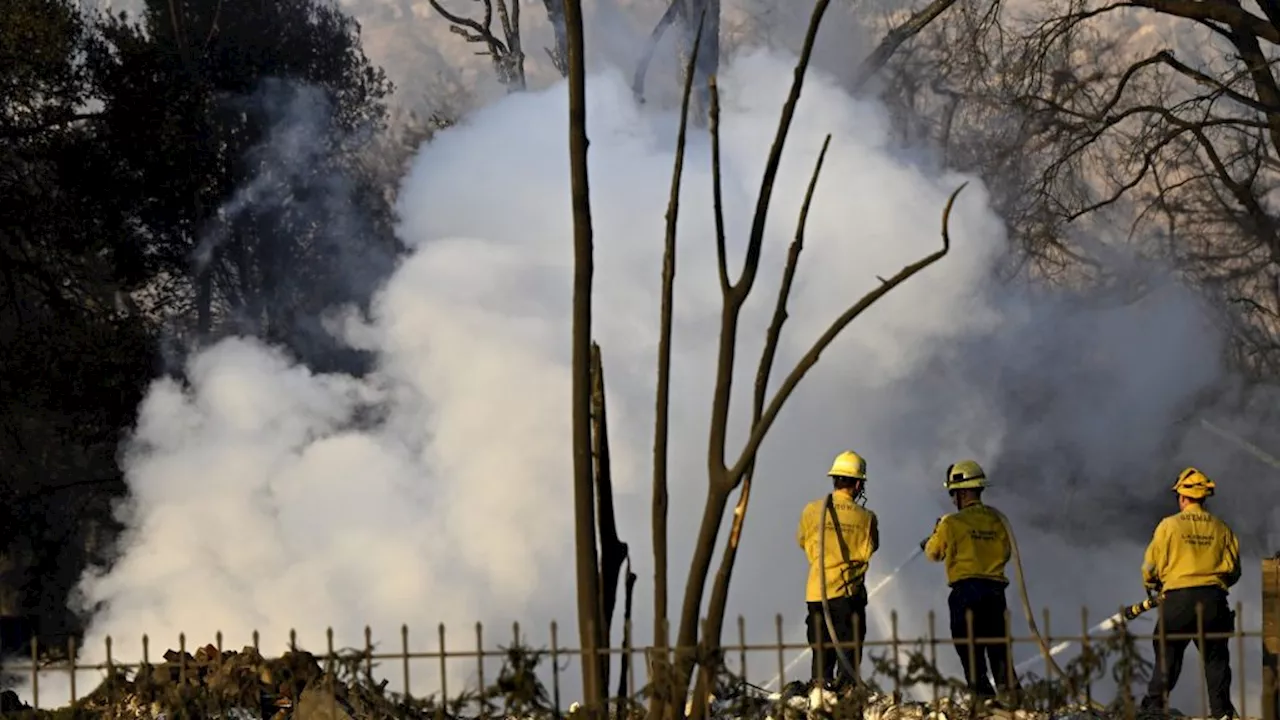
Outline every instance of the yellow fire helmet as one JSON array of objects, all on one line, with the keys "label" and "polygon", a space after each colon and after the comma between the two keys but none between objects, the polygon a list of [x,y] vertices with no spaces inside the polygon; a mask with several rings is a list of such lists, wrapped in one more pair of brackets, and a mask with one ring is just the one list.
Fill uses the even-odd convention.
[{"label": "yellow fire helmet", "polygon": [[1172,489],[1176,493],[1194,500],[1202,500],[1214,494],[1215,490],[1215,483],[1203,473],[1194,467],[1187,467],[1179,476]]},{"label": "yellow fire helmet", "polygon": [[968,489],[978,489],[987,487],[987,479],[982,467],[974,460],[963,460],[949,466],[946,473],[946,478],[944,482],[944,488],[949,491]]},{"label": "yellow fire helmet", "polygon": [[836,457],[828,474],[830,476],[866,480],[866,462],[860,455],[852,451],[846,451],[841,453]]}]

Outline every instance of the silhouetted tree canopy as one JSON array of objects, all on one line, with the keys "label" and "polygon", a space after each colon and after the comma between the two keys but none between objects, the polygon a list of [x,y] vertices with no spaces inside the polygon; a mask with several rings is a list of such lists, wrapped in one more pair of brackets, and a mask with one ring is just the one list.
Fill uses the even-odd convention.
[{"label": "silhouetted tree canopy", "polygon": [[320,328],[321,313],[338,303],[364,304],[399,252],[391,226],[390,193],[366,155],[386,128],[388,80],[364,55],[356,22],[325,0],[197,0],[148,2],[139,17],[90,15],[71,0],[0,0],[0,189],[0,528],[0,616],[34,616],[45,637],[78,632],[80,620],[66,610],[69,593],[88,562],[109,560],[117,528],[111,510],[126,490],[117,455],[149,382],[195,344],[229,333],[253,334],[286,346],[314,366],[360,370],[361,358],[338,348]]}]

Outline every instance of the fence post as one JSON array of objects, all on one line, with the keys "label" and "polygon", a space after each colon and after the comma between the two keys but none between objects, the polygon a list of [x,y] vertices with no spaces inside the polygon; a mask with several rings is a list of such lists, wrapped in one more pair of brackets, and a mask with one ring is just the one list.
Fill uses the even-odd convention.
[{"label": "fence post", "polygon": [[1280,670],[1280,552],[1275,556],[1263,559],[1261,571],[1263,630],[1262,655],[1262,677],[1263,681],[1262,696],[1263,720],[1278,720],[1277,714],[1280,709],[1280,685],[1278,681]]}]

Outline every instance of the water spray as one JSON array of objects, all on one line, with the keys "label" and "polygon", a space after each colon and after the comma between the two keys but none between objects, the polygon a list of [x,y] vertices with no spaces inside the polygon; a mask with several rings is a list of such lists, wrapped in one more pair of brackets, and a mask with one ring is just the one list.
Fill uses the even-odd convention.
[{"label": "water spray", "polygon": [[1280,469],[1280,460],[1265,451],[1247,440],[1216,425],[1205,419],[1200,420],[1202,427],[1216,435],[1236,445],[1264,463],[1276,469]]},{"label": "water spray", "polygon": [[[1108,632],[1122,623],[1133,620],[1152,609],[1159,606],[1161,600],[1160,596],[1152,596],[1139,603],[1127,606],[1089,629],[1087,634]],[[1201,419],[1200,424],[1206,430],[1246,451],[1262,462],[1280,470],[1280,460],[1241,437],[1224,429],[1205,419]],[[1063,641],[1054,645],[1047,653],[1051,657],[1058,655],[1072,645],[1074,641]],[[1029,658],[1015,666],[1015,671],[1020,672],[1036,663],[1040,658]]]},{"label": "water spray", "polygon": [[[1161,604],[1161,596],[1152,596],[1141,602],[1126,607],[1090,628],[1086,634],[1101,633],[1108,632],[1121,624],[1133,620]],[[1247,440],[1202,418],[1199,424],[1206,430],[1235,445],[1271,467],[1280,469],[1280,460]],[[1074,641],[1061,641],[1046,652],[1050,658],[1058,655],[1072,645]],[[1032,657],[1015,666],[1015,671],[1020,672],[1031,667],[1041,659]]]},{"label": "water spray", "polygon": [[[1153,596],[1139,603],[1127,606],[1089,629],[1086,635],[1107,632],[1122,624],[1133,620],[1146,612],[1160,605],[1161,600],[1160,596]],[[1058,655],[1072,645],[1075,641],[1063,641],[1054,645],[1048,652],[1051,657]],[[1038,656],[1023,661],[1015,666],[1015,672],[1021,672],[1027,669],[1040,660]]]},{"label": "water spray", "polygon": [[[1029,628],[1041,649],[1041,656],[1049,668],[1060,677],[1065,677],[1065,673],[1053,659],[1055,652],[1061,652],[1060,648],[1051,649],[1038,630],[1029,598],[1016,537],[1006,516],[994,508],[989,507],[1003,525],[1010,542],[1012,559],[1017,570],[1017,585]],[[923,553],[923,544],[868,593],[868,604],[876,592],[884,587],[905,567]],[[828,607],[825,576],[825,570],[821,576],[823,614],[830,636],[834,639],[836,634]],[[783,672],[766,683],[764,687],[773,687],[798,663],[812,652],[811,648],[806,648],[784,667]],[[819,541],[819,557],[825,558],[826,517],[833,497],[829,494],[823,508]],[[855,674],[847,658],[838,644],[835,648],[839,660],[851,674]]]},{"label": "water spray", "polygon": [[[877,582],[868,592],[868,603],[882,590],[905,568],[923,554],[923,550],[918,547],[915,551],[888,574]],[[781,673],[764,684],[763,688],[772,688],[812,652],[810,648],[806,648],[798,654],[786,665]]]}]

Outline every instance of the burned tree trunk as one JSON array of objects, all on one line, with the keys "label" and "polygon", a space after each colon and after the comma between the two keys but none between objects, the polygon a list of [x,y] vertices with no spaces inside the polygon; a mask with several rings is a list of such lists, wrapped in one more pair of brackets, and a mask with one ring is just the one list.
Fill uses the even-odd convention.
[{"label": "burned tree trunk", "polygon": [[630,653],[633,644],[632,627],[632,614],[634,591],[634,587],[638,577],[631,571],[631,564],[628,556],[626,563],[626,568],[624,592],[624,623],[623,648],[627,651],[622,655],[618,685],[618,694],[619,698],[627,696],[627,679],[630,673],[632,659]]},{"label": "burned tree trunk", "polygon": [[[591,360],[592,384],[592,420],[595,481],[600,551],[602,634],[605,648],[610,645],[613,612],[616,606],[619,580],[624,563],[628,561],[628,545],[620,540],[617,533],[612,491],[604,376],[599,345],[593,343]],[[600,657],[600,670],[601,686],[607,688],[610,674],[610,655]]]},{"label": "burned tree trunk", "polygon": [[588,718],[600,717],[605,687],[601,684],[598,660],[603,638],[599,569],[597,560],[591,427],[591,343],[593,260],[593,237],[587,157],[585,78],[585,54],[581,0],[564,0],[567,39],[570,171],[574,235],[574,274],[571,335],[572,387],[571,398],[578,626],[584,660],[582,664],[583,702]]}]

